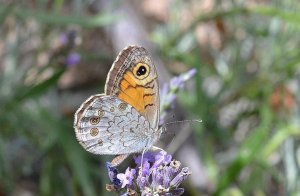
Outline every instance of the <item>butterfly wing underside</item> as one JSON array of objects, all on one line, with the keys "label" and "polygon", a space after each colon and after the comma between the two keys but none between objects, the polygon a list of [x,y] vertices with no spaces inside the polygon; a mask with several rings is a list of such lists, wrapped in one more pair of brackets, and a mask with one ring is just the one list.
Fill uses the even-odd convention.
[{"label": "butterfly wing underside", "polygon": [[91,97],[83,103],[81,107],[77,111],[75,115],[75,120],[74,124],[76,136],[80,144],[88,151],[95,154],[109,154],[114,155],[138,152],[142,150],[149,145],[153,145],[149,136],[153,134],[153,129],[151,129],[149,121],[147,120],[141,115],[130,105],[121,100],[115,96],[108,96],[103,94],[99,94]]},{"label": "butterfly wing underside", "polygon": [[151,60],[149,55],[145,48],[136,46],[129,46],[120,52],[111,69],[108,75],[105,88],[105,94],[110,95],[115,95],[122,100],[132,106],[142,115],[149,121],[152,128],[156,131],[158,130],[159,116],[159,90],[157,74],[155,66]]}]

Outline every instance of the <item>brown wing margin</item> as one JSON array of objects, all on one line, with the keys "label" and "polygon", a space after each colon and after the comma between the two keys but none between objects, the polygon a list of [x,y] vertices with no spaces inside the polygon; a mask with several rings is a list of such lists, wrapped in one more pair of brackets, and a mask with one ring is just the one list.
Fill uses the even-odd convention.
[{"label": "brown wing margin", "polygon": [[94,100],[103,96],[106,96],[103,94],[98,94],[90,96],[87,100],[82,103],[80,107],[76,112],[74,115],[74,128],[77,129],[77,126],[84,112],[87,108]]},{"label": "brown wing margin", "polygon": [[134,50],[140,50],[141,52],[145,52],[147,55],[147,51],[142,47],[131,45],[133,46],[129,46],[121,51],[114,62],[108,74],[105,87],[105,94],[110,95],[111,95],[115,94],[116,88],[114,85],[117,81],[116,80],[122,76],[128,67],[129,66],[124,66],[125,62],[132,60],[132,58],[134,58],[131,54],[135,53],[134,52]]}]

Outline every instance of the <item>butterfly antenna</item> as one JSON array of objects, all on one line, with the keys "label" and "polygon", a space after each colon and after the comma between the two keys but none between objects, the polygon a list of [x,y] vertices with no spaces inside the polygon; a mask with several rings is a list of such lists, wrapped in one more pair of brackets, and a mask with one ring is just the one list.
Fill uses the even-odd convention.
[{"label": "butterfly antenna", "polygon": [[172,124],[182,123],[187,122],[196,122],[200,123],[203,121],[200,119],[196,119],[192,120],[181,120],[170,122],[163,124],[166,126]]},{"label": "butterfly antenna", "polygon": [[171,117],[167,117],[169,118],[164,120],[166,121],[173,120],[175,117],[174,113]]},{"label": "butterfly antenna", "polygon": [[196,122],[200,123],[203,121],[200,119],[196,119],[192,120],[181,120],[165,123],[162,125],[163,130],[162,128],[162,133],[165,133],[168,125],[180,123],[189,122]]}]

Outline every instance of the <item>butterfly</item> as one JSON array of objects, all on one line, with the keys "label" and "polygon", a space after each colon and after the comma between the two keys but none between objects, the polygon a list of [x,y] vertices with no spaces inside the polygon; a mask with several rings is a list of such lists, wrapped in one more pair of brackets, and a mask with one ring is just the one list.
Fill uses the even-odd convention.
[{"label": "butterfly", "polygon": [[129,46],[121,51],[112,66],[108,74],[103,94],[97,94],[92,96],[85,101],[75,113],[74,126],[76,137],[80,144],[89,152],[96,154],[118,155],[111,162],[112,166],[117,166],[126,159],[129,154],[141,152],[152,148],[154,144],[158,141],[165,127],[159,126],[159,110],[160,106],[159,97],[159,86],[156,68],[145,48],[137,46]]}]

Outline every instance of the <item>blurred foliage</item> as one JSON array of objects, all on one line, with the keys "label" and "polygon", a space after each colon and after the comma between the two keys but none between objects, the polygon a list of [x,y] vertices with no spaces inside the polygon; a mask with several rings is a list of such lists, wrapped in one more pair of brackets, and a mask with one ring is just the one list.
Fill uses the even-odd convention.
[{"label": "blurred foliage", "polygon": [[[179,72],[171,65],[180,64],[186,69],[195,67],[198,71],[193,88],[187,99],[184,93],[179,94],[179,99],[189,113],[202,119],[203,123],[194,127],[194,139],[213,188],[204,191],[189,184],[186,190],[192,195],[207,191],[215,195],[300,195],[299,165],[300,161],[299,83],[300,43],[300,3],[296,0],[255,2],[257,1],[215,1],[210,11],[202,12],[195,11],[190,22],[186,26],[181,13],[187,10],[192,10],[197,1],[181,1],[175,0],[170,2],[168,21],[156,24],[151,34],[151,38],[171,73]],[[69,42],[54,46],[55,39],[67,31],[70,26],[75,26],[88,38],[89,32],[100,30],[121,18],[110,13],[96,13],[89,11],[91,3],[78,0],[70,1],[56,0],[51,2],[43,1],[0,3],[0,62],[0,195],[18,194],[26,188],[39,195],[103,195],[107,194],[104,188],[107,178],[104,164],[100,158],[86,153],[76,141],[72,126],[74,117],[63,114],[59,101],[61,91],[56,84],[70,68],[64,64],[69,53],[78,50],[84,63],[113,62],[113,57],[102,55],[97,51],[90,52],[76,46],[76,39],[69,34]],[[213,28],[214,33],[208,31],[205,38],[199,35],[206,26]],[[87,39],[82,40],[84,46]]]}]

